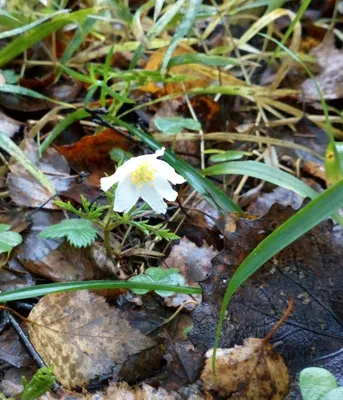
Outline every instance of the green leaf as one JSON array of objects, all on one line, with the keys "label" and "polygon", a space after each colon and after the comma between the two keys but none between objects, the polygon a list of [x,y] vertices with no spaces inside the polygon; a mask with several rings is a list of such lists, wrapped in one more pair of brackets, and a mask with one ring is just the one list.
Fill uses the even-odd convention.
[{"label": "green leaf", "polygon": [[57,224],[51,226],[47,228],[39,234],[40,237],[45,238],[50,238],[54,239],[66,237],[70,244],[78,248],[82,247],[86,247],[93,243],[97,235],[97,231],[95,229],[92,225],[91,221],[83,219],[71,219],[67,220],[64,220]]},{"label": "green leaf", "polygon": [[126,281],[116,281],[100,280],[98,281],[87,281],[79,282],[79,281],[59,283],[38,285],[34,286],[2,292],[0,292],[0,303],[4,303],[12,301],[27,299],[33,297],[37,297],[55,293],[67,292],[81,290],[119,289],[143,289],[169,291],[174,293],[195,294],[202,294],[201,288],[184,286],[177,286],[158,284],[149,284]]},{"label": "green leaf", "polygon": [[28,159],[23,151],[4,133],[0,130],[0,148],[6,152],[25,168],[32,175],[50,192],[51,196],[55,195],[55,189],[53,185],[50,181],[39,168],[38,168]]},{"label": "green leaf", "polygon": [[4,69],[6,70],[0,70],[0,73],[4,76],[6,84],[15,84],[18,82],[20,75],[18,74],[13,70],[9,69]]},{"label": "green leaf", "polygon": [[161,67],[161,73],[165,74],[171,57],[174,51],[179,43],[189,32],[191,28],[200,9],[201,4],[203,0],[189,0],[188,4],[188,8],[185,10],[185,14],[171,41],[165,54],[163,60]]},{"label": "green leaf", "polygon": [[[240,207],[233,202],[225,193],[209,180],[202,176],[198,171],[176,155],[171,150],[167,149],[164,154],[164,160],[170,164],[177,172],[185,178],[192,187],[208,201],[216,207],[227,212],[239,212],[241,211]],[[114,123],[127,129],[132,134],[136,136],[153,150],[155,151],[162,148],[161,144],[150,135],[147,134],[138,128],[119,119],[113,117],[109,117]],[[98,124],[102,121],[102,117],[98,116],[97,117]],[[108,121],[104,120],[104,124],[108,125]]]},{"label": "green leaf", "polygon": [[343,387],[341,387],[333,389],[324,396],[321,400],[342,400],[343,398]]},{"label": "green leaf", "polygon": [[24,388],[23,392],[19,395],[21,400],[34,400],[38,398],[47,392],[52,386],[55,382],[55,378],[53,374],[53,367],[42,367],[36,372],[29,382],[26,381],[25,377],[22,378],[22,381]]},{"label": "green leaf", "polygon": [[194,130],[197,131],[201,130],[201,124],[197,121],[191,118],[173,117],[168,117],[164,118],[158,117],[154,121],[157,128],[164,133],[171,134],[180,133],[184,129]]},{"label": "green leaf", "polygon": [[21,235],[15,232],[9,231],[10,229],[10,225],[2,224],[0,224],[0,253],[6,253],[10,251],[22,242],[22,238]]},{"label": "green leaf", "polygon": [[46,21],[57,16],[61,14],[65,14],[71,11],[69,10],[59,10],[58,12],[52,13],[41,18],[33,22],[14,29],[5,31],[5,32],[0,33],[0,39],[3,39],[12,36],[17,35],[21,35],[28,30],[40,25]]},{"label": "green leaf", "polygon": [[244,284],[246,280],[260,268],[270,259],[305,233],[324,220],[337,210],[342,207],[343,201],[343,179],[322,193],[280,226],[259,244],[249,255],[236,270],[229,282],[221,307],[219,320],[217,328],[212,361],[213,369],[215,369],[215,363],[216,351],[218,347],[222,328],[227,308],[230,301],[235,292]]},{"label": "green leaf", "polygon": [[[147,284],[156,284],[169,285],[182,286],[185,284],[183,276],[179,273],[178,269],[164,269],[157,267],[153,267],[145,270],[145,273],[130,278],[129,281],[132,282],[137,282]],[[156,290],[156,293],[163,297],[173,296],[173,291],[168,291]],[[137,294],[144,294],[148,292],[148,289],[133,289],[132,291]]]},{"label": "green leaf", "polygon": [[55,127],[41,145],[40,148],[42,154],[64,130],[74,122],[78,121],[85,118],[89,116],[89,113],[82,109],[78,110],[75,110],[77,111],[71,113],[64,119],[55,126]]},{"label": "green leaf", "polygon": [[324,395],[331,391],[333,389],[337,388],[337,381],[334,375],[324,368],[311,367],[305,369],[301,371],[299,378],[299,383],[303,400],[322,400]]},{"label": "green leaf", "polygon": [[58,15],[50,21],[48,21],[38,26],[37,26],[21,35],[0,50],[0,67],[6,64],[20,54],[52,33],[60,29],[65,25],[69,23],[73,23],[83,21],[87,16],[95,11],[95,8],[88,8],[77,11],[67,14]]},{"label": "green leaf", "polygon": [[197,53],[191,53],[172,57],[169,62],[168,67],[169,68],[180,65],[191,64],[199,64],[209,66],[222,66],[224,67],[230,65],[240,65],[244,64],[240,59],[235,58],[220,56],[210,56],[205,54]]},{"label": "green leaf", "polygon": [[130,158],[134,156],[129,152],[127,152],[120,148],[114,148],[110,150],[109,155],[111,159],[112,160],[117,163],[119,163],[121,160],[126,161],[130,159]]},{"label": "green leaf", "polygon": [[218,152],[218,154],[212,155],[209,159],[209,161],[214,162],[222,162],[236,160],[240,159],[244,156],[250,156],[252,153],[244,151],[232,150],[227,150],[229,151]]},{"label": "green leaf", "polygon": [[279,169],[260,162],[252,161],[240,161],[236,162],[231,162],[215,165],[202,170],[204,175],[222,175],[226,174],[245,175],[264,180],[293,191],[305,198],[306,197],[315,198],[318,194],[311,188],[300,180],[288,173]]},{"label": "green leaf", "polygon": [[89,33],[93,27],[96,21],[94,18],[87,18],[86,20],[82,22],[73,36],[64,52],[62,58],[61,56],[60,63],[62,64],[66,64],[81,45],[84,41],[86,37]]}]

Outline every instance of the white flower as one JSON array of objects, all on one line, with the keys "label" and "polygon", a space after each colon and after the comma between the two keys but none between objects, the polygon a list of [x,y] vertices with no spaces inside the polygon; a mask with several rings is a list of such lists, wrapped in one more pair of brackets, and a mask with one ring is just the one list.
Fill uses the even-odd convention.
[{"label": "white flower", "polygon": [[105,191],[109,190],[114,184],[119,183],[115,193],[114,211],[123,212],[128,212],[138,200],[141,197],[156,213],[166,213],[167,205],[163,200],[164,198],[169,201],[174,201],[177,196],[177,192],[173,190],[169,182],[176,184],[180,184],[186,181],[181,175],[177,174],[172,166],[157,158],[164,154],[164,147],[160,150],[156,150],[155,154],[139,156],[132,158],[119,167],[113,175],[101,179],[101,189]]}]

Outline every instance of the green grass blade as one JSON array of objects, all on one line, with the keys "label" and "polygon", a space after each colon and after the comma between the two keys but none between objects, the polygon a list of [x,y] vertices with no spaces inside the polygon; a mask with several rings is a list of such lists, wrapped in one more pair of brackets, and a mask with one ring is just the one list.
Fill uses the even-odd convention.
[{"label": "green grass blade", "polygon": [[291,23],[287,30],[283,36],[281,40],[281,43],[284,45],[292,33],[296,24],[300,21],[302,17],[305,13],[307,9],[311,2],[311,0],[304,0],[301,4],[294,19]]},{"label": "green grass blade", "polygon": [[29,160],[21,149],[4,133],[0,131],[0,148],[6,152],[25,168],[28,172],[32,175],[51,193],[51,196],[55,195],[55,189],[53,185],[44,174],[42,171],[41,171]]},{"label": "green grass blade", "polygon": [[73,37],[69,43],[63,54],[63,55],[60,60],[61,65],[62,64],[66,64],[81,45],[84,41],[86,37],[92,29],[96,21],[94,18],[87,18],[86,20],[81,23]]},{"label": "green grass blade", "polygon": [[98,281],[69,282],[63,283],[45,284],[32,287],[17,289],[0,293],[0,303],[5,303],[10,301],[14,301],[47,295],[54,293],[67,292],[81,290],[119,289],[138,289],[161,290],[169,291],[177,293],[192,294],[201,294],[201,289],[196,287],[178,286],[155,284],[138,283],[127,281],[112,281],[100,280]]},{"label": "green grass blade", "polygon": [[58,136],[73,123],[80,120],[88,117],[89,113],[82,109],[80,109],[70,114],[64,119],[55,126],[55,127],[40,146],[41,153],[42,153],[47,150],[47,149]]},{"label": "green grass blade", "polygon": [[227,308],[230,301],[235,292],[245,283],[245,281],[274,256],[304,234],[324,220],[337,210],[343,206],[343,179],[330,188],[326,190],[299,211],[280,226],[259,244],[249,255],[236,270],[229,282],[222,304],[216,333],[212,363],[213,368],[215,371],[215,359],[218,346]]},{"label": "green grass blade", "polygon": [[309,197],[313,200],[318,194],[314,190],[300,180],[288,173],[279,169],[260,162],[252,161],[239,161],[235,162],[228,162],[212,166],[205,169],[201,172],[206,176],[213,175],[224,175],[228,174],[245,175],[263,180],[293,191],[304,198]]},{"label": "green grass blade", "polygon": [[61,105],[65,107],[72,108],[73,106],[69,104],[59,101],[53,99],[43,95],[40,93],[30,89],[18,85],[6,84],[2,84],[4,85],[0,85],[0,92],[18,95],[26,96],[39,99],[48,101],[55,104]]},{"label": "green grass blade", "polygon": [[337,149],[335,141],[332,127],[329,116],[329,112],[327,104],[324,98],[316,79],[312,73],[303,61],[295,54],[290,50],[282,43],[268,35],[261,34],[259,35],[267,38],[275,43],[297,62],[302,66],[314,84],[317,91],[324,114],[325,118],[325,123],[328,136],[329,136],[330,142],[327,149],[325,157],[325,167],[327,178],[330,183],[334,183],[341,179],[343,175],[343,167],[340,156]]},{"label": "green grass blade", "polygon": [[[204,196],[207,200],[220,209],[227,212],[238,212],[242,211],[239,206],[234,203],[225,193],[209,180],[201,175],[198,171],[176,155],[171,150],[165,150],[164,159],[180,174],[184,177],[191,186],[200,194]],[[144,143],[149,146],[153,150],[161,149],[161,144],[152,137],[138,128],[119,119],[108,116],[109,119],[119,126],[126,128],[129,132],[140,139]]]},{"label": "green grass blade", "polygon": [[236,58],[220,56],[210,56],[205,54],[195,53],[186,54],[170,58],[168,66],[170,68],[174,66],[189,64],[193,64],[193,63],[210,66],[222,66],[224,67],[230,65],[240,65],[244,62]]},{"label": "green grass blade", "polygon": [[179,43],[189,32],[191,28],[200,9],[201,4],[203,0],[189,0],[188,7],[185,13],[184,17],[176,31],[164,56],[163,61],[161,67],[161,73],[165,74],[171,57],[174,51]]},{"label": "green grass blade", "polygon": [[40,25],[46,21],[57,16],[61,14],[65,14],[71,11],[69,10],[59,10],[58,12],[52,13],[41,18],[33,22],[17,28],[7,31],[0,33],[0,39],[2,39],[16,35],[22,34],[28,30]]},{"label": "green grass blade", "polygon": [[0,67],[1,67],[23,52],[27,49],[54,32],[60,29],[65,25],[69,23],[81,22],[89,15],[95,11],[95,8],[89,8],[67,14],[58,15],[50,21],[48,21],[26,32],[22,35],[15,39],[0,51]]}]

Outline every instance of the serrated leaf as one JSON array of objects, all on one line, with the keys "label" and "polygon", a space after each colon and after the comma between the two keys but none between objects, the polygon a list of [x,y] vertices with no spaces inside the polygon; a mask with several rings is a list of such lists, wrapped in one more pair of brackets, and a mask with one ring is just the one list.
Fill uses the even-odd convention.
[{"label": "serrated leaf", "polygon": [[[138,275],[133,277],[128,280],[134,282],[145,283],[148,285],[152,283],[157,284],[163,284],[170,285],[183,286],[185,283],[183,276],[179,273],[178,269],[164,269],[157,267],[154,267],[146,269],[145,274]],[[168,297],[173,295],[173,292],[157,290],[156,291],[157,294],[163,297]],[[133,292],[137,294],[143,294],[147,293],[150,289],[132,289]]]},{"label": "serrated leaf", "polygon": [[92,225],[91,221],[83,219],[70,219],[68,220],[64,220],[57,224],[51,226],[40,233],[39,236],[43,238],[50,238],[54,239],[66,237],[70,244],[78,248],[82,247],[86,247],[90,245],[95,240],[97,233],[95,229]]},{"label": "serrated leaf", "polygon": [[324,368],[311,367],[305,369],[301,371],[299,379],[299,383],[303,400],[321,400],[323,396],[329,392],[333,389],[337,388],[337,381],[334,375]]},{"label": "serrated leaf", "polygon": [[22,242],[22,238],[21,235],[15,232],[9,231],[10,227],[9,225],[4,224],[0,224],[0,254],[2,253],[9,252],[13,248],[18,245]]},{"label": "serrated leaf", "polygon": [[191,118],[173,117],[169,117],[165,118],[156,118],[154,122],[157,128],[164,133],[169,134],[173,134],[181,132],[185,128],[191,130],[199,131],[201,128],[201,124],[197,121]]}]

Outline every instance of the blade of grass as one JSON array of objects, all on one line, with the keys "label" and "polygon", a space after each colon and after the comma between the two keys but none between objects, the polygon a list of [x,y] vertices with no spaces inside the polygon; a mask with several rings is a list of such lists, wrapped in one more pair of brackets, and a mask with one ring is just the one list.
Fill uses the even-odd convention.
[{"label": "blade of grass", "polygon": [[35,91],[18,85],[7,84],[4,84],[0,85],[0,92],[19,95],[26,96],[39,99],[45,100],[52,103],[64,106],[64,107],[73,108],[73,106],[69,104],[56,100],[53,99],[43,95],[40,93]]},{"label": "blade of grass", "polygon": [[100,280],[98,281],[71,282],[37,285],[37,286],[12,290],[0,293],[0,303],[25,299],[42,296],[54,293],[67,292],[81,290],[119,289],[138,289],[161,290],[169,291],[177,293],[192,294],[201,294],[201,289],[194,287],[165,285],[159,284],[154,284],[138,283],[126,281],[112,281]]},{"label": "blade of grass", "polygon": [[69,43],[63,54],[63,55],[60,60],[61,65],[62,64],[67,64],[67,63],[73,55],[78,49],[84,41],[86,37],[92,29],[96,21],[94,18],[88,18],[80,24],[78,28],[73,37]]},{"label": "blade of grass", "polygon": [[[299,22],[306,11],[308,7],[311,2],[311,0],[304,0],[301,4],[294,19],[293,20],[287,30],[283,36],[280,43],[284,45],[293,32],[294,28],[298,22]],[[279,48],[276,52],[276,55],[279,50]]]},{"label": "blade of grass", "polygon": [[28,30],[40,25],[46,21],[57,16],[61,14],[69,13],[70,12],[69,8],[64,10],[60,10],[56,12],[47,15],[33,22],[17,28],[0,33],[0,39],[2,39],[16,35],[22,34]]},{"label": "blade of grass", "polygon": [[50,192],[51,196],[55,195],[55,189],[53,185],[41,170],[40,170],[29,160],[21,149],[4,133],[0,130],[0,148],[6,152],[25,168],[31,175],[35,178]]},{"label": "blade of grass", "polygon": [[329,136],[330,142],[327,149],[325,157],[325,167],[329,183],[335,183],[342,177],[343,173],[343,165],[341,165],[340,157],[338,152],[334,138],[333,128],[330,121],[328,107],[316,79],[312,73],[303,61],[294,53],[289,49],[282,43],[275,39],[269,36],[264,34],[259,34],[262,36],[274,42],[297,62],[302,66],[314,84],[317,91],[324,114],[325,118],[325,124],[328,136]]},{"label": "blade of grass", "polygon": [[203,170],[202,173],[207,176],[212,175],[224,175],[228,174],[245,175],[270,182],[278,186],[291,190],[305,198],[309,196],[312,200],[319,195],[310,187],[292,175],[275,167],[272,167],[263,163],[254,161],[238,161],[236,162],[229,162],[223,163],[209,167]]},{"label": "blade of grass", "polygon": [[170,68],[174,66],[189,64],[195,63],[210,66],[222,66],[224,67],[230,65],[241,65],[242,61],[236,58],[220,56],[209,56],[205,54],[195,53],[186,54],[170,58],[168,66]]},{"label": "blade of grass", "polygon": [[82,119],[87,118],[90,114],[84,110],[80,109],[68,115],[68,116],[55,126],[55,127],[47,137],[41,145],[40,148],[41,153],[45,152],[47,149],[58,136],[70,125],[74,122],[78,121]]},{"label": "blade of grass", "polygon": [[11,42],[0,51],[0,67],[4,65],[33,45],[52,33],[60,29],[65,25],[69,23],[73,23],[83,21],[89,15],[95,11],[95,8],[89,8],[77,11],[67,14],[69,15],[64,14],[56,16],[53,20],[44,23],[26,32],[22,35]]},{"label": "blade of grass", "polygon": [[[180,174],[181,174],[196,191],[203,196],[212,204],[218,208],[227,212],[241,211],[240,207],[233,202],[225,193],[209,180],[201,175],[198,171],[168,149],[164,152],[164,159]],[[126,129],[133,135],[139,138],[139,139],[153,150],[157,150],[162,148],[161,144],[152,137],[138,128],[119,119],[109,116],[108,115],[109,120],[117,125]],[[96,122],[105,126],[109,127],[109,123],[107,119],[104,119],[100,116],[96,116]],[[112,129],[116,129],[113,125]]]},{"label": "blade of grass", "polygon": [[201,4],[203,0],[189,0],[188,7],[183,18],[172,39],[169,46],[165,53],[161,67],[161,73],[165,74],[171,57],[174,51],[179,43],[189,32],[200,9]]},{"label": "blade of grass", "polygon": [[326,190],[285,222],[260,243],[239,266],[230,280],[221,306],[219,320],[217,327],[215,341],[213,349],[212,367],[215,372],[216,353],[219,343],[221,333],[226,314],[227,307],[234,293],[243,285],[245,281],[274,256],[304,234],[324,220],[337,210],[343,206],[343,179],[330,188]]}]

